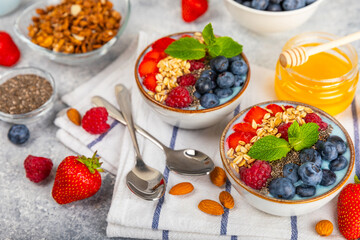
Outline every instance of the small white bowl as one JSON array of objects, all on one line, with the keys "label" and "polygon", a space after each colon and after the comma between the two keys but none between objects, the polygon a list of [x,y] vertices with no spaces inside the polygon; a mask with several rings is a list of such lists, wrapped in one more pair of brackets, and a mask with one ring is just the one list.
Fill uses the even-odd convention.
[{"label": "small white bowl", "polygon": [[345,129],[334,117],[319,109],[303,103],[288,101],[282,101],[273,101],[256,104],[255,106],[265,107],[269,104],[287,105],[291,105],[295,106],[300,105],[309,107],[325,121],[329,123],[334,127],[334,131],[338,131],[346,140],[348,148],[344,155],[344,156],[348,157],[348,165],[343,172],[344,176],[338,180],[332,188],[327,189],[322,193],[313,197],[291,200],[279,199],[266,195],[262,194],[258,191],[246,185],[239,177],[239,175],[235,169],[230,165],[230,161],[226,156],[226,154],[229,149],[226,143],[227,137],[233,132],[232,127],[234,124],[241,122],[246,114],[253,106],[250,107],[242,111],[230,121],[224,130],[220,142],[220,149],[221,159],[226,173],[232,185],[245,199],[249,204],[262,211],[273,215],[282,216],[289,216],[300,215],[312,212],[323,206],[334,198],[341,190],[345,185],[351,174],[355,163],[355,152],[353,143],[349,135]]},{"label": "small white bowl", "polygon": [[308,20],[316,10],[323,0],[318,0],[311,4],[302,8],[296,10],[276,12],[267,11],[254,9],[243,5],[232,0],[224,0],[225,5],[228,11],[239,24],[253,31],[260,33],[272,33],[285,31],[296,28]]},{"label": "small white bowl", "polygon": [[[249,62],[244,53],[240,54],[248,66],[248,73],[243,88],[230,100],[213,108],[193,110],[181,109],[170,107],[157,101],[147,93],[148,90],[143,86],[141,77],[138,71],[139,66],[144,56],[149,50],[152,44],[149,44],[142,52],[138,58],[135,65],[135,77],[138,88],[143,99],[162,120],[168,124],[187,129],[199,129],[211,126],[219,122],[230,113],[234,111],[236,107],[240,104],[242,97],[248,85],[250,78],[250,67]],[[171,37],[176,39],[184,35],[193,35],[195,32],[182,32],[169,35],[164,37]]]}]

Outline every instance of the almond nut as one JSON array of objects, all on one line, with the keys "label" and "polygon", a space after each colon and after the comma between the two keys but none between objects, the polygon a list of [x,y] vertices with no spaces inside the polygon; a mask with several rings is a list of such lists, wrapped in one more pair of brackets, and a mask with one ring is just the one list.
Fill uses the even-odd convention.
[{"label": "almond nut", "polygon": [[81,116],[79,112],[75,109],[73,108],[71,108],[67,110],[67,115],[70,121],[74,123],[75,125],[80,126],[81,124]]},{"label": "almond nut", "polygon": [[199,203],[198,208],[202,211],[208,214],[215,215],[221,215],[224,213],[224,209],[223,208],[218,202],[211,200],[205,199],[207,200],[203,200]]},{"label": "almond nut", "polygon": [[317,233],[321,236],[328,236],[332,233],[333,229],[333,224],[328,220],[322,220],[317,223],[315,228]]},{"label": "almond nut", "polygon": [[234,200],[232,196],[229,192],[226,191],[222,191],[219,196],[219,200],[223,206],[229,209],[232,209],[234,206]]},{"label": "almond nut", "polygon": [[184,195],[189,193],[193,191],[194,187],[190,182],[184,182],[177,184],[170,189],[169,194],[176,195]]},{"label": "almond nut", "polygon": [[220,187],[225,184],[227,177],[226,179],[226,174],[224,170],[223,169],[219,167],[215,167],[213,171],[210,174],[210,179],[213,184],[219,187]]}]

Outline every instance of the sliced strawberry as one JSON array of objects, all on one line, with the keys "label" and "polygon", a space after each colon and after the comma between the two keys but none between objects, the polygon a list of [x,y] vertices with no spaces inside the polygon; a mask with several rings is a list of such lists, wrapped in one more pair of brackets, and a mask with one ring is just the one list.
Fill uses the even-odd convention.
[{"label": "sliced strawberry", "polygon": [[235,149],[238,145],[240,140],[246,143],[249,143],[252,138],[257,135],[255,133],[247,132],[233,132],[227,139],[227,143],[229,147]]},{"label": "sliced strawberry", "polygon": [[256,129],[252,128],[251,124],[247,123],[239,123],[233,126],[233,130],[236,132],[245,132],[256,133]]},{"label": "sliced strawberry", "polygon": [[182,17],[185,22],[191,22],[195,20],[205,13],[207,11],[208,7],[208,0],[182,0]]},{"label": "sliced strawberry", "polygon": [[152,73],[158,73],[157,62],[151,59],[147,59],[147,60],[144,59],[140,64],[138,70],[141,77],[142,75],[142,77]]},{"label": "sliced strawberry", "polygon": [[251,108],[244,118],[244,121],[249,123],[252,124],[252,122],[254,119],[257,124],[261,124],[262,122],[262,120],[265,114],[268,113],[265,109],[264,109],[260,107],[256,106],[252,108]]},{"label": "sliced strawberry", "polygon": [[155,74],[150,74],[146,76],[143,81],[143,85],[149,90],[155,92],[155,89],[157,85],[156,81],[157,81],[155,77],[157,75]]},{"label": "sliced strawberry", "polygon": [[272,116],[274,116],[277,114],[275,113],[282,112],[283,112],[283,110],[279,105],[275,104],[268,104],[270,105],[266,106],[266,110],[267,109],[272,111]]},{"label": "sliced strawberry", "polygon": [[160,39],[159,39],[152,44],[152,46],[153,50],[160,51],[164,51],[171,43],[175,41],[176,40],[169,37],[165,37]]},{"label": "sliced strawberry", "polygon": [[191,36],[187,34],[185,34],[181,36],[181,38],[190,37],[191,39]]},{"label": "sliced strawberry", "polygon": [[166,57],[168,55],[165,52],[161,51],[152,50],[150,51],[149,52],[145,54],[144,59],[145,60],[155,60],[157,62]]}]

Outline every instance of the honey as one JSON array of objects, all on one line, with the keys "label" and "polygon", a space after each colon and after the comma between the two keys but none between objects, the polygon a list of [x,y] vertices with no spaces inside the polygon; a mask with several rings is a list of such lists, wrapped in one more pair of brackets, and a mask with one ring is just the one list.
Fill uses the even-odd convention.
[{"label": "honey", "polygon": [[[278,61],[276,66],[275,83],[275,90],[278,98],[282,100],[291,100],[306,103],[317,107],[327,112],[333,116],[345,110],[351,103],[354,98],[359,75],[358,66],[358,57],[354,48],[349,44],[344,46],[310,56],[307,62],[299,66],[291,68],[283,68]],[[284,50],[300,46],[307,47],[312,47],[337,38],[336,36],[326,33],[306,33],[297,36],[289,40],[286,44],[283,49]]]}]

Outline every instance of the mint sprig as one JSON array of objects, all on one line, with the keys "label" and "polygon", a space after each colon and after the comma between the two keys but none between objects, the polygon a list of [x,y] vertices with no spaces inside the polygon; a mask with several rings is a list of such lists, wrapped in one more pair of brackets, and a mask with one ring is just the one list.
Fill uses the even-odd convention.
[{"label": "mint sprig", "polygon": [[255,159],[261,160],[270,161],[278,160],[286,156],[288,152],[290,152],[291,148],[294,148],[294,150],[299,151],[305,148],[308,148],[312,146],[318,141],[319,135],[318,128],[320,127],[314,123],[306,123],[299,127],[298,121],[294,121],[288,129],[288,143],[285,139],[278,138],[272,135],[266,136],[262,138],[255,142],[248,153],[249,156]]},{"label": "mint sprig", "polygon": [[228,58],[233,57],[242,53],[242,46],[231,38],[229,37],[220,37],[216,38],[213,32],[213,28],[210,22],[203,30],[202,35],[204,39],[204,44],[193,38],[182,38],[173,42],[169,45],[165,51],[165,53],[175,58],[178,58],[184,60],[196,60],[205,57],[208,52],[211,57],[224,56]]}]

